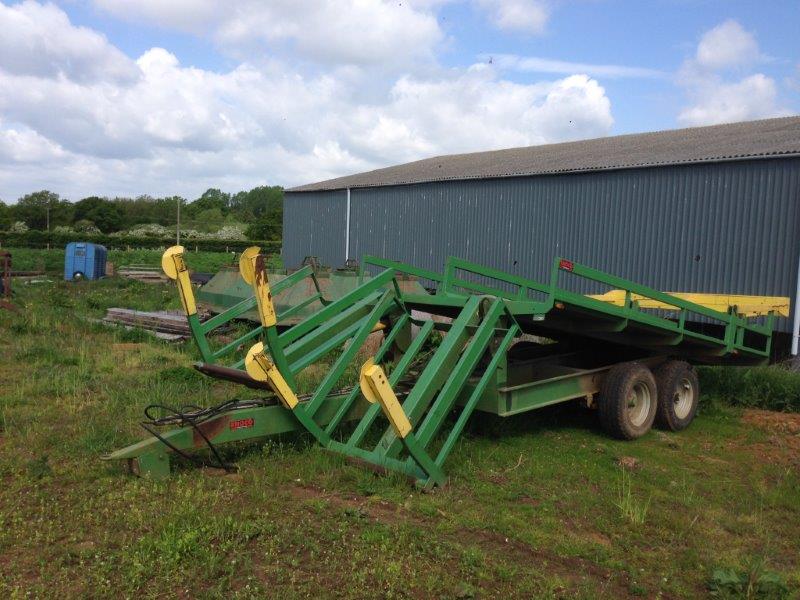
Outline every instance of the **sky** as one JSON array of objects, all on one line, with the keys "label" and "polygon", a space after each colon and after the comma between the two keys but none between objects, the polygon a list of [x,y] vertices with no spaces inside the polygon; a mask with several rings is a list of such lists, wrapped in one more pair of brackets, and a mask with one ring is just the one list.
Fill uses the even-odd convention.
[{"label": "sky", "polygon": [[10,204],[26,193],[46,188],[74,201],[87,196],[179,195],[193,200],[210,186],[232,192],[261,185],[293,186],[432,156],[800,114],[800,2],[796,0],[743,1],[731,0],[233,0],[70,0],[56,3],[0,3],[0,199]]}]

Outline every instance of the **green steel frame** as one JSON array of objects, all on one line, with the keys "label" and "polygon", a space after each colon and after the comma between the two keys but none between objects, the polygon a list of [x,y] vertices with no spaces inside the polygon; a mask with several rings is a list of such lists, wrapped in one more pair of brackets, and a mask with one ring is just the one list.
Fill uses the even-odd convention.
[{"label": "green steel frame", "polygon": [[[475,409],[507,416],[579,397],[591,402],[611,364],[597,364],[597,348],[604,344],[633,348],[636,358],[655,363],[667,356],[681,356],[697,362],[744,364],[766,362],[769,356],[774,315],[769,313],[760,325],[738,315],[734,306],[725,314],[561,258],[554,260],[548,283],[541,283],[451,257],[442,274],[371,256],[362,260],[359,286],[335,301],[326,300],[320,292],[278,316],[279,320],[319,299],[325,306],[295,325],[280,332],[276,326],[259,326],[214,352],[208,337],[213,330],[257,306],[255,295],[202,324],[194,314],[188,318],[207,373],[246,342],[262,340],[269,359],[285,381],[290,395],[297,395],[296,376],[304,369],[337,351],[324,378],[306,400],[293,404],[277,393],[283,404],[232,409],[199,424],[193,423],[147,439],[104,458],[126,460],[136,474],[158,477],[168,474],[170,454],[214,444],[258,438],[294,430],[308,431],[322,446],[380,469],[403,473],[425,488],[446,482],[443,466]],[[405,389],[402,410],[412,431],[401,437],[391,414],[380,404],[366,404],[359,384],[343,392],[335,391],[369,334],[382,329],[386,335],[374,357],[375,363],[394,366],[387,379],[390,388]],[[596,359],[583,360],[581,353],[551,354],[529,360],[510,360],[508,351],[522,333],[544,334],[553,339],[576,337],[586,341],[586,352]],[[564,276],[581,278],[624,291],[627,299],[621,307],[571,291],[560,283]],[[240,358],[227,368],[226,376],[252,387],[268,387],[247,374],[245,358]],[[434,293],[404,293],[398,284],[398,274],[412,275],[436,288]],[[273,295],[315,274],[308,266],[274,285]],[[675,307],[667,317],[662,311],[641,308],[632,296],[643,296]],[[453,317],[449,324],[413,318],[412,309]],[[716,322],[721,333],[715,334],[692,325],[693,314]],[[430,355],[429,342],[436,331],[447,332]],[[367,281],[367,269],[380,271]],[[411,337],[411,326],[420,327],[416,337]]]}]

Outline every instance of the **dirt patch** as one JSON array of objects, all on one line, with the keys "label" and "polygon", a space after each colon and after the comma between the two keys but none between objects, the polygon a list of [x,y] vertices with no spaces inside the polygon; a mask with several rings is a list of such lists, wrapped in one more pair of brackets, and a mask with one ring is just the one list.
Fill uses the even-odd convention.
[{"label": "dirt patch", "polygon": [[761,429],[774,433],[794,435],[800,435],[800,414],[796,413],[785,413],[755,409],[749,409],[744,411],[742,418],[742,422],[746,424],[753,425]]},{"label": "dirt patch", "polygon": [[755,409],[748,409],[742,416],[742,422],[765,431],[770,434],[767,441],[750,444],[746,447],[757,457],[760,462],[790,466],[800,470],[800,414],[792,413],[784,413]]},{"label": "dirt patch", "polygon": [[589,532],[586,534],[586,538],[602,546],[607,547],[611,547],[612,543],[610,539],[605,535],[601,533],[597,532]]},{"label": "dirt patch", "polygon": [[490,483],[497,485],[502,486],[508,483],[508,477],[507,477],[501,473],[495,472],[491,472],[485,475],[480,475],[481,479]]},{"label": "dirt patch", "polygon": [[637,458],[629,456],[622,456],[617,459],[617,465],[621,467],[630,471],[637,470],[641,469],[641,463]]},{"label": "dirt patch", "polygon": [[525,495],[519,498],[519,502],[533,507],[539,507],[542,502],[540,499],[533,498],[529,496]]}]

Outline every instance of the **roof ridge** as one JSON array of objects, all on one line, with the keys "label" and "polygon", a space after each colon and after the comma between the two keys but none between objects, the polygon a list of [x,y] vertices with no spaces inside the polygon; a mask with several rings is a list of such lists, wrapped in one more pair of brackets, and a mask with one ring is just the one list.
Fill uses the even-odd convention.
[{"label": "roof ridge", "polygon": [[[800,153],[800,116],[792,115],[766,119],[645,132],[536,145],[436,156],[290,188],[288,192],[318,191],[458,180],[540,175],[573,172],[623,169],[777,156],[783,156]],[[637,148],[635,140],[660,138],[665,143],[658,146],[651,144],[645,149]],[[595,151],[600,144],[604,152],[598,157]]]}]

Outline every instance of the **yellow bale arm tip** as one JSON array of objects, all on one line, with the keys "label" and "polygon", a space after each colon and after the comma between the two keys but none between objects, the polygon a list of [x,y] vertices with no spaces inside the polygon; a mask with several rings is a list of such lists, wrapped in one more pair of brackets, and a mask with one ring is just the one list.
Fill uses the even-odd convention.
[{"label": "yellow bale arm tip", "polygon": [[[271,366],[271,364],[263,353],[265,345],[261,342],[256,342],[248,351],[245,358],[245,369],[249,376],[255,380],[265,382],[269,381],[268,370]],[[264,365],[264,360],[267,360],[268,366]],[[257,359],[262,358],[262,360]]]},{"label": "yellow bale arm tip", "polygon": [[183,255],[185,251],[184,246],[177,245],[169,248],[163,253],[161,261],[162,270],[169,279],[173,280],[177,279],[178,273],[176,266],[174,257]]},{"label": "yellow bale arm tip", "polygon": [[283,376],[274,364],[266,355],[264,351],[264,345],[261,341],[251,347],[248,351],[245,358],[245,371],[256,381],[266,382],[275,394],[283,406],[289,410],[293,410],[299,402],[298,398]]},{"label": "yellow bale arm tip", "polygon": [[255,269],[254,260],[261,250],[259,246],[252,246],[244,250],[241,254],[239,261],[239,270],[242,277],[248,285],[253,285],[255,277]]}]

